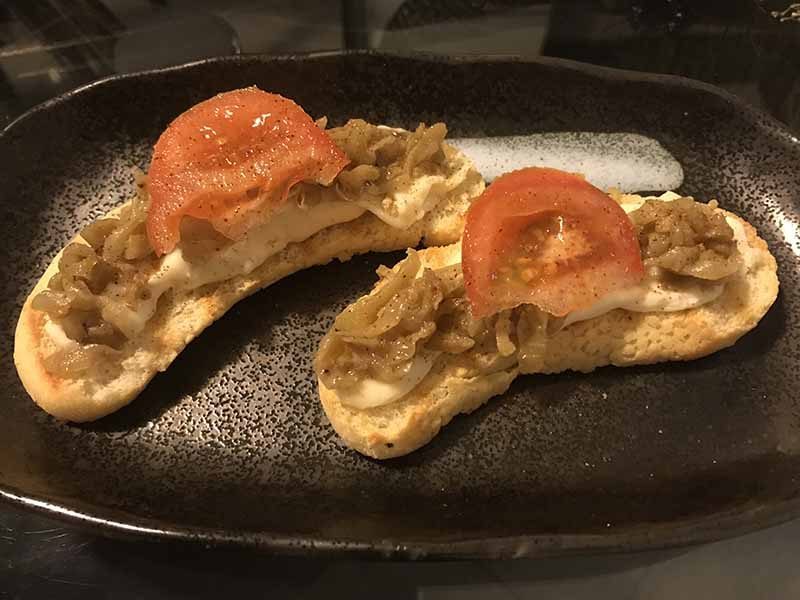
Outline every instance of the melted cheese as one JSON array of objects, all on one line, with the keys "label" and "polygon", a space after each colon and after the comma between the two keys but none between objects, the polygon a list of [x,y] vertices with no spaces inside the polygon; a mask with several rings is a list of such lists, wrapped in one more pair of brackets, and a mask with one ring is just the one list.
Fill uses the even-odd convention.
[{"label": "melted cheese", "polygon": [[371,212],[381,220],[393,227],[401,229],[406,229],[421,218],[441,201],[448,190],[447,179],[443,176],[430,175],[414,179],[408,189],[396,192],[380,200],[363,199],[355,200],[358,205]]},{"label": "melted cheese", "polygon": [[356,409],[368,409],[386,405],[395,402],[406,395],[424,379],[431,369],[438,353],[418,353],[413,360],[408,374],[399,380],[392,382],[386,382],[369,378],[361,380],[355,386],[337,391],[338,396],[342,403]]},{"label": "melted cheese", "polygon": [[205,256],[200,260],[192,262],[186,259],[180,245],[162,258],[159,268],[148,280],[149,296],[132,308],[116,303],[115,310],[124,312],[124,319],[114,319],[114,323],[125,324],[125,336],[132,337],[142,330],[156,311],[158,300],[169,290],[191,290],[210,283],[220,282],[234,277],[248,274],[269,258],[283,250],[288,244],[303,241],[325,228],[355,219],[364,213],[364,209],[350,202],[337,200],[321,202],[305,208],[292,201],[283,209],[270,217],[268,222],[251,230],[240,240]]},{"label": "melted cheese", "polygon": [[671,191],[667,191],[658,196],[643,197],[626,195],[622,197],[621,206],[626,213],[632,212],[642,207],[647,200],[673,201],[682,197],[678,194]]},{"label": "melted cheese", "polygon": [[320,231],[331,226],[356,219],[364,212],[362,208],[346,201],[325,201],[307,208],[302,207],[294,202],[290,202],[285,209],[271,216],[268,222],[251,230],[240,240],[206,256],[201,261],[191,262],[185,259],[180,246],[163,258],[159,270],[147,281],[151,291],[149,302],[141,304],[147,319],[152,315],[159,297],[169,289],[191,290],[207,284],[226,280],[235,276],[246,275],[292,243],[304,241]]},{"label": "melted cheese", "polygon": [[[446,195],[464,183],[469,176],[472,166],[469,161],[456,159],[456,163],[450,160],[450,164],[458,164],[458,168],[453,172],[447,175],[427,175],[414,178],[407,189],[395,191],[381,199],[377,199],[366,195],[355,202],[363,208],[371,212],[382,221],[395,228],[406,229],[421,219],[432,209],[443,200]],[[378,128],[400,132],[405,132],[405,130],[380,125]]]},{"label": "melted cheese", "polygon": [[697,281],[682,285],[680,289],[670,288],[655,279],[648,278],[634,286],[622,289],[605,295],[589,308],[571,312],[565,318],[563,326],[597,317],[616,309],[622,309],[634,312],[672,312],[685,310],[706,304],[716,299],[723,292],[724,284],[711,285]]},{"label": "melted cheese", "polygon": [[449,175],[427,175],[414,178],[406,189],[396,191],[382,199],[375,199],[367,195],[355,201],[358,205],[372,213],[381,220],[393,227],[401,229],[406,229],[421,219],[444,199],[446,195],[464,183],[469,176],[471,166],[469,162],[463,160],[457,170]]},{"label": "melted cheese", "polygon": [[150,288],[157,290],[166,286],[184,289],[193,289],[209,283],[219,282],[237,275],[246,275],[272,256],[283,250],[288,244],[304,241],[325,228],[356,219],[364,212],[362,208],[346,201],[325,201],[307,208],[302,207],[294,202],[289,203],[286,208],[271,216],[268,222],[251,230],[240,240],[206,256],[201,261],[191,262],[184,259],[180,246],[163,258],[161,267],[149,280]]}]

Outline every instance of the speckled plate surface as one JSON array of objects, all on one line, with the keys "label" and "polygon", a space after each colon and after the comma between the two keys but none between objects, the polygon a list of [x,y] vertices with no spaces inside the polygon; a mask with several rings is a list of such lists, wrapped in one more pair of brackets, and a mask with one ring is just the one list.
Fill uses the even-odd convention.
[{"label": "speckled plate surface", "polygon": [[[798,367],[800,142],[774,121],[711,87],[680,79],[628,73],[551,60],[536,62],[411,58],[362,54],[276,58],[246,57],[212,61],[101,82],[44,104],[13,123],[0,137],[0,243],[2,350],[0,433],[0,497],[115,533],[256,546],[282,552],[351,552],[389,556],[526,556],[586,551],[642,549],[717,539],[800,515],[800,371]],[[311,364],[313,349],[339,309],[369,288],[378,264],[396,262],[398,255],[372,255],[299,273],[240,303],[198,339],[126,409],[93,425],[60,424],[38,410],[23,391],[11,362],[13,329],[21,302],[54,253],[84,224],[127,196],[131,189],[130,165],[145,166],[156,134],[179,112],[216,92],[252,84],[293,97],[313,115],[326,114],[337,124],[352,116],[403,127],[443,119],[454,136],[510,135],[569,130],[640,133],[659,140],[682,164],[686,175],[682,192],[715,198],[756,225],[778,259],[783,291],[761,324],[733,348],[696,362],[518,379],[508,394],[469,416],[459,417],[427,447],[407,457],[380,463],[344,449],[328,425],[316,397]]]}]

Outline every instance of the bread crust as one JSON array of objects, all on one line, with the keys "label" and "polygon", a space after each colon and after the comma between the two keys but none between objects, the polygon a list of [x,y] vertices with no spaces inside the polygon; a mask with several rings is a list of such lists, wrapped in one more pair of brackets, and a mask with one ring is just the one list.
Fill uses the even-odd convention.
[{"label": "bread crust", "polygon": [[297,271],[334,260],[345,261],[355,255],[370,252],[387,252],[416,246],[423,242],[427,244],[448,244],[460,238],[465,214],[472,199],[483,193],[484,182],[465,155],[458,152],[453,160],[471,166],[467,178],[422,219],[405,230],[390,227],[369,212],[354,220],[324,229],[303,242],[293,243],[248,274],[180,293],[169,292],[159,300],[157,311],[139,336],[125,345],[121,359],[122,373],[107,381],[91,376],[72,379],[57,377],[45,370],[44,359],[56,348],[44,330],[48,315],[31,308],[32,299],[58,271],[59,252],[23,304],[15,334],[14,362],[23,385],[33,400],[45,411],[62,420],[81,422],[96,420],[117,410],[132,401],[159,371],[164,371],[187,344],[227,311],[233,304]]},{"label": "bread crust", "polygon": [[[743,225],[749,246],[755,251],[754,263],[727,283],[722,294],[711,303],[692,309],[670,313],[636,313],[618,309],[589,320],[572,324],[548,338],[544,362],[526,373],[555,373],[569,370],[587,372],[606,365],[624,366],[672,361],[684,361],[702,357],[729,346],[757,325],[775,301],[778,291],[777,265],[764,240],[759,238],[755,229],[739,217],[725,212]],[[459,376],[458,368],[442,355],[429,374],[407,397],[386,406],[363,410],[354,409],[342,404],[336,393],[318,382],[321,403],[333,427],[347,445],[365,455],[380,459],[404,455],[426,444],[457,414],[471,412],[494,396],[503,393],[523,368],[517,366],[480,378],[465,379]],[[457,261],[461,251],[458,243],[444,248],[432,248],[419,252],[423,263],[434,269]]]}]

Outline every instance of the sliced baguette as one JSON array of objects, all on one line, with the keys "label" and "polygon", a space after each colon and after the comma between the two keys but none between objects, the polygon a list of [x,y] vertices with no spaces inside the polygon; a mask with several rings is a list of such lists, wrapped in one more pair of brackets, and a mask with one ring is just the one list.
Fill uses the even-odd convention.
[{"label": "sliced baguette", "polygon": [[[618,309],[592,319],[570,325],[548,338],[544,363],[535,373],[555,373],[570,370],[588,372],[605,365],[623,366],[695,359],[732,345],[759,322],[776,299],[778,290],[777,265],[766,244],[751,225],[734,216],[743,225],[749,245],[754,251],[754,259],[749,267],[727,283],[721,296],[711,303],[697,308],[671,313],[636,313]],[[521,370],[516,366],[479,378],[464,378],[455,365],[447,362],[447,355],[442,355],[425,379],[406,397],[389,405],[365,410],[352,408],[342,403],[336,393],[319,382],[320,399],[331,424],[347,445],[365,455],[380,459],[395,457],[410,453],[428,442],[457,414],[471,412],[493,397],[506,391]],[[430,248],[419,252],[423,264],[433,269],[460,262],[460,243],[441,248]]]},{"label": "sliced baguette", "polygon": [[419,221],[404,230],[393,228],[369,213],[349,222],[330,227],[302,242],[291,244],[250,273],[193,290],[166,294],[159,301],[157,311],[140,335],[126,343],[122,350],[122,373],[109,380],[104,374],[102,365],[85,377],[69,379],[55,376],[45,369],[43,359],[57,348],[45,330],[47,315],[30,307],[33,297],[46,287],[51,277],[58,272],[59,252],[34,288],[22,308],[15,334],[14,361],[23,385],[34,401],[43,409],[59,419],[78,422],[92,421],[111,413],[132,401],[158,371],[164,371],[188,343],[241,299],[295,272],[311,266],[325,264],[335,259],[346,261],[358,253],[391,251],[417,246],[422,242],[431,245],[450,244],[461,236],[465,214],[472,200],[483,192],[484,182],[467,157],[460,152],[452,159],[458,163],[471,165],[467,178]]}]

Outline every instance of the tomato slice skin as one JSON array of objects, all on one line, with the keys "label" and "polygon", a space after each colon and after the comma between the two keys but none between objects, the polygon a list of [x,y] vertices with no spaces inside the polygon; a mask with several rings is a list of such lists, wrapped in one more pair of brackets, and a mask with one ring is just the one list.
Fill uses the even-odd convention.
[{"label": "tomato slice skin", "polygon": [[239,239],[251,226],[284,201],[291,186],[301,181],[329,184],[349,161],[346,155],[325,132],[318,128],[308,114],[292,100],[252,87],[221,93],[196,105],[177,117],[162,134],[155,145],[148,176],[148,188],[151,201],[146,225],[149,242],[159,256],[173,250],[180,237],[180,223],[184,215],[206,220],[219,232],[232,239]]},{"label": "tomato slice skin", "polygon": [[621,207],[606,194],[577,175],[553,169],[532,167],[506,174],[495,180],[472,205],[467,214],[462,244],[462,262],[467,297],[474,317],[483,317],[523,304],[533,304],[552,315],[561,316],[589,306],[608,293],[638,283],[644,275],[640,249],[633,225]]}]

